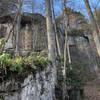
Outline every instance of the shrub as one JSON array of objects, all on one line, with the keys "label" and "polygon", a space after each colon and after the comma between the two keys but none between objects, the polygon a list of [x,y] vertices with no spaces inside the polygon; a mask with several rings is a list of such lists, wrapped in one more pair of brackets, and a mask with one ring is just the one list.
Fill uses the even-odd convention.
[{"label": "shrub", "polygon": [[24,60],[26,65],[33,65],[30,67],[34,67],[32,68],[36,69],[35,67],[36,65],[37,69],[45,69],[43,68],[46,67],[50,61],[49,61],[47,57],[43,57],[42,55],[38,53],[35,53],[31,55],[23,59],[26,59]]},{"label": "shrub", "polygon": [[5,38],[1,38],[0,41],[0,48],[2,48],[5,44],[6,40],[5,42]]},{"label": "shrub", "polygon": [[11,55],[6,53],[2,53],[0,56],[0,66],[1,68],[3,64],[4,65],[6,66],[7,64],[7,67],[10,63],[11,65]]},{"label": "shrub", "polygon": [[21,73],[22,72],[29,67],[36,71],[37,70],[42,70],[48,65],[49,61],[47,57],[44,57],[39,54],[40,53],[35,53],[29,56],[25,57],[18,57],[12,58],[10,54],[4,53],[3,52],[0,56],[0,67],[3,68],[5,67],[8,71],[9,68],[10,71],[15,72]]},{"label": "shrub", "polygon": [[78,62],[68,65],[67,70],[67,75],[66,73],[67,77],[66,81],[68,86],[72,86],[78,88],[85,86],[84,85],[84,80],[85,82],[84,77],[84,76],[86,72],[85,67],[85,65],[79,62]]},{"label": "shrub", "polygon": [[19,73],[23,71],[23,58],[22,57],[19,57],[15,58],[12,62],[11,67],[10,65],[10,70],[13,71],[19,72]]}]

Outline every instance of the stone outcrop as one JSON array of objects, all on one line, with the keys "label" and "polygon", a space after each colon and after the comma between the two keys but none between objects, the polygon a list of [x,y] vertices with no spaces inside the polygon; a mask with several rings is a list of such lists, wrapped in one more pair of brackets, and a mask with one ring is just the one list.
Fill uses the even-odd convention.
[{"label": "stone outcrop", "polygon": [[54,96],[55,82],[56,82],[55,77],[55,69],[53,67],[49,66],[46,70],[39,72],[36,73],[35,78],[34,75],[31,73],[29,73],[25,79],[22,80],[24,81],[16,81],[13,77],[13,79],[6,81],[2,81],[4,82],[0,83],[0,100],[53,100],[55,95]]},{"label": "stone outcrop", "polygon": [[[20,41],[19,45],[20,49],[20,51],[41,51],[45,48],[47,48],[47,43],[46,28],[46,22],[45,17],[40,14],[36,13],[35,14],[27,13],[23,13],[21,16],[21,20],[20,35],[19,41]],[[15,13],[11,14],[9,14],[2,17],[0,17],[0,37],[6,37],[8,33],[9,33],[11,29],[13,24],[12,24],[14,19]],[[10,36],[10,37],[7,43],[6,44],[5,48],[9,49],[10,48],[14,48],[15,46],[16,41],[15,43],[16,30],[14,29]]]}]

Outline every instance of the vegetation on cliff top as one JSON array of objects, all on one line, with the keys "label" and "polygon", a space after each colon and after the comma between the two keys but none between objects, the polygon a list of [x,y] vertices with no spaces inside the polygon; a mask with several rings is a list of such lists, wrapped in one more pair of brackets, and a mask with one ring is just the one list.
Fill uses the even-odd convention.
[{"label": "vegetation on cliff top", "polygon": [[47,66],[49,63],[50,65],[50,62],[47,57],[42,55],[43,54],[38,53],[34,53],[28,56],[21,57],[23,56],[15,57],[15,58],[10,55],[11,54],[6,53],[2,53],[1,55],[0,53],[0,74],[1,72],[0,77],[5,78],[3,77],[8,77],[9,75],[9,73],[17,73],[15,74],[20,75],[26,72],[27,71],[35,73],[38,71],[40,71],[44,70]]},{"label": "vegetation on cliff top", "polygon": [[[36,73],[37,71],[41,71],[45,69],[47,66],[48,64],[49,66],[50,62],[47,57],[46,55],[38,53],[32,53],[31,55],[22,57],[21,56],[13,58],[10,54],[6,53],[2,53],[1,55],[0,53],[0,68],[1,70],[2,68],[1,73],[3,69],[3,74],[7,77],[9,73],[9,72],[16,73],[18,74],[16,75],[19,75],[23,73],[24,73],[30,69],[33,73]],[[83,66],[82,64],[78,62],[70,65],[68,65],[67,70],[67,78],[66,82],[67,86],[79,87],[83,87],[84,84],[83,77],[85,73],[86,75],[85,70],[84,64]],[[63,76],[59,74],[61,74],[60,72],[58,75],[58,80],[61,80],[59,81],[63,80]],[[64,66],[62,65],[63,63],[63,59],[60,67],[60,71],[62,71],[61,66]]]}]

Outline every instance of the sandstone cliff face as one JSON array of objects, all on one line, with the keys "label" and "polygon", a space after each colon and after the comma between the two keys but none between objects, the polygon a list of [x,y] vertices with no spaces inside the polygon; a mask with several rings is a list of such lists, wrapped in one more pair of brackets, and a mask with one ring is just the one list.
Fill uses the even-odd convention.
[{"label": "sandstone cliff face", "polygon": [[55,95],[54,96],[55,86],[55,81],[56,83],[55,76],[55,69],[53,67],[49,66],[47,69],[41,72],[37,72],[36,76],[34,77],[32,73],[28,73],[30,74],[28,75],[27,76],[24,80],[23,82],[15,81],[15,79],[10,80],[2,82],[1,84],[0,82],[0,100],[53,100]]},{"label": "sandstone cliff face", "polygon": [[[19,48],[20,46],[20,51],[41,51],[45,48],[47,48],[47,41],[46,26],[45,17],[41,15],[36,13],[36,14],[27,13],[23,13],[21,17],[20,37],[19,39],[20,43]],[[10,31],[12,27],[12,25],[14,18],[15,14],[11,14],[11,16],[9,13],[9,15],[2,17],[0,17],[1,21],[0,19],[0,37],[4,37],[7,36]],[[5,49],[14,48],[15,44],[16,29],[15,31],[15,28],[13,34],[12,32],[9,39],[7,43],[5,48],[7,48]],[[3,29],[1,28],[4,27]]]}]

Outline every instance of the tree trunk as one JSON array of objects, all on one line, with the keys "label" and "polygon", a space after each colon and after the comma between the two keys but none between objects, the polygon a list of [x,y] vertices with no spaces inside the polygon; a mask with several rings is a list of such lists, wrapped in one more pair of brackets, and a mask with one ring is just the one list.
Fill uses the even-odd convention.
[{"label": "tree trunk", "polygon": [[58,36],[57,27],[55,15],[54,9],[53,4],[54,6],[54,2],[55,1],[51,0],[51,4],[52,8],[51,6],[52,10],[52,16],[53,24],[55,32],[56,44],[57,48],[56,46],[57,50],[55,51],[57,51],[57,55],[60,56],[61,56],[61,51],[60,42]]},{"label": "tree trunk", "polygon": [[52,15],[51,4],[51,0],[45,0],[46,6],[46,19],[47,33],[48,47],[48,54],[49,60],[51,60],[53,67],[53,73],[52,71],[53,75],[54,79],[53,78],[54,84],[53,88],[54,87],[53,91],[54,97],[52,98],[55,98],[55,87],[57,80],[57,72],[56,65],[57,67],[56,58],[57,57],[56,50],[56,39],[55,41],[56,37],[55,39],[55,33],[53,27]]},{"label": "tree trunk", "polygon": [[[63,100],[69,99],[68,98],[68,96],[66,83],[67,75],[66,74],[67,68],[67,64],[70,63],[71,63],[70,53],[69,48],[68,40],[68,36],[67,32],[69,20],[65,12],[64,12],[63,16],[64,18],[63,17],[64,21],[63,25],[64,23],[65,33],[65,38],[64,51],[64,62],[63,75]],[[63,0],[63,12],[64,10],[65,8],[66,10],[66,6],[67,0]]]},{"label": "tree trunk", "polygon": [[93,31],[93,36],[96,47],[99,57],[100,55],[100,35],[99,32],[100,34],[98,26],[95,19],[90,6],[89,3],[89,1],[88,0],[84,0],[88,14],[90,18],[93,29],[94,33]]},{"label": "tree trunk", "polygon": [[21,12],[22,4],[23,0],[18,0],[18,6],[17,4],[18,8],[18,14],[16,26],[16,30],[15,28],[16,32],[15,31],[16,35],[16,45],[15,52],[15,56],[19,56],[19,53],[20,49],[19,51],[20,47],[20,28],[21,16]]},{"label": "tree trunk", "polygon": [[52,15],[51,6],[50,0],[45,0],[46,4],[46,19],[47,31],[48,45],[48,52],[49,50],[48,56],[50,60],[54,63],[55,63],[56,55],[56,48],[55,35],[53,27],[52,19]]}]

